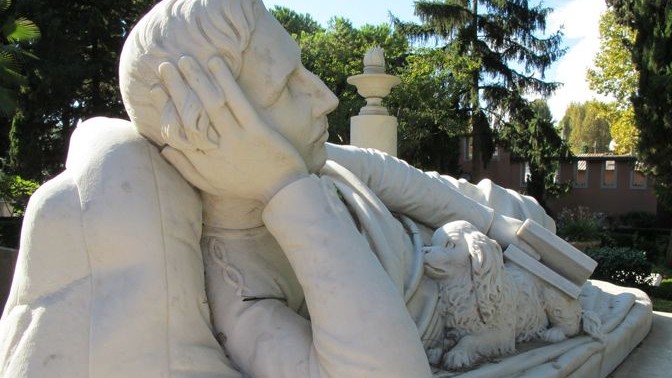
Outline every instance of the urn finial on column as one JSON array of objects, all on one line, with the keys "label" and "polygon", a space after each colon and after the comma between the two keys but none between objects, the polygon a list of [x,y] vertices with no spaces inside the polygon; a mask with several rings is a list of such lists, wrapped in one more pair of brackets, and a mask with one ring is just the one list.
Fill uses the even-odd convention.
[{"label": "urn finial on column", "polygon": [[392,87],[398,85],[401,81],[398,77],[386,74],[384,51],[379,47],[373,47],[364,55],[364,71],[361,75],[352,76],[347,79],[348,83],[357,87],[358,93],[366,99],[366,105],[360,110],[359,115],[351,118],[351,133],[350,144],[360,147],[374,148],[395,156],[397,151],[397,117],[390,116],[387,110],[382,104],[382,99],[390,93]]},{"label": "urn finial on column", "polygon": [[382,48],[378,47],[373,47],[368,51],[364,57],[364,73],[359,75],[349,77],[346,81],[350,84],[356,86],[359,94],[366,99],[367,105],[361,109],[359,115],[388,115],[388,111],[382,104],[382,99],[390,93],[391,88],[399,84],[401,80],[397,77],[386,74],[384,52]]}]

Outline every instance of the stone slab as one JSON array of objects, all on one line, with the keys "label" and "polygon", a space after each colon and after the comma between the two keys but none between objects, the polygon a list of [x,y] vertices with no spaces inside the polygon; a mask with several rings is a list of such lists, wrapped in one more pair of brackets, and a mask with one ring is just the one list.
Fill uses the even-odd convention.
[{"label": "stone slab", "polygon": [[672,373],[672,313],[654,312],[652,327],[651,331],[643,341],[632,353],[608,378],[638,378],[642,377],[653,378],[668,378]]}]

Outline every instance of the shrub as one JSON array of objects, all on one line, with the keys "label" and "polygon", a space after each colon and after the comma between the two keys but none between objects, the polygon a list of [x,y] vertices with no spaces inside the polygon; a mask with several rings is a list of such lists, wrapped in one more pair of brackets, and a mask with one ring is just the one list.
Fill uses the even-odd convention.
[{"label": "shrub", "polygon": [[609,281],[621,285],[641,285],[650,283],[652,267],[646,256],[646,252],[626,247],[600,247],[586,250],[586,254],[599,263],[591,278]]},{"label": "shrub", "polygon": [[672,300],[672,279],[666,279],[661,282],[660,287],[652,287],[650,291],[651,296],[667,300]]},{"label": "shrub", "polygon": [[620,216],[618,219],[618,223],[619,223],[621,227],[650,228],[654,228],[658,227],[656,216],[657,215],[646,212],[630,212]]},{"label": "shrub", "polygon": [[557,220],[557,235],[569,241],[585,241],[600,240],[603,233],[603,227],[602,225],[604,216],[599,213],[592,212],[589,208],[581,206],[573,209],[566,208],[562,210]]},{"label": "shrub", "polygon": [[0,172],[0,198],[10,205],[10,209],[13,216],[22,216],[24,212],[30,196],[36,191],[39,186],[39,183],[24,179],[16,175],[10,175]]}]

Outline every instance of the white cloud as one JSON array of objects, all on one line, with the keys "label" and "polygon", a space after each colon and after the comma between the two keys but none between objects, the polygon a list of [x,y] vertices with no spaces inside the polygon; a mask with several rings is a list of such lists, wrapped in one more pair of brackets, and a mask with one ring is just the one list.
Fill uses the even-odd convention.
[{"label": "white cloud", "polygon": [[586,70],[592,66],[592,61],[599,48],[599,18],[606,9],[605,0],[572,0],[557,8],[548,18],[548,30],[558,30],[562,25],[567,47],[569,47],[566,54],[554,65],[548,73],[547,78],[565,84],[548,100],[549,106],[557,122],[563,117],[567,106],[572,102],[581,102],[596,98],[602,98],[598,94],[590,90],[586,81]]}]

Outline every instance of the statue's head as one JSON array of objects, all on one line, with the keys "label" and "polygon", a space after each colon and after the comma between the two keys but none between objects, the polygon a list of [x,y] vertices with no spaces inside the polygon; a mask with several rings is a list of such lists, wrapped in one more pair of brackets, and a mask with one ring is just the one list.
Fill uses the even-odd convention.
[{"label": "statue's head", "polygon": [[[182,56],[191,56],[205,68],[212,57],[219,57],[223,59],[250,103],[265,122],[288,140],[299,152],[312,172],[319,170],[327,157],[324,145],[327,124],[325,115],[335,108],[337,100],[321,81],[301,65],[299,48],[289,35],[265,8],[261,0],[163,0],[143,17],[129,35],[122,52],[120,68],[120,84],[123,100],[131,120],[139,132],[160,147],[169,146],[177,151],[194,150],[206,150],[212,146],[195,144],[187,138],[181,125],[164,125],[161,118],[165,106],[170,106],[170,98],[158,106],[152,99],[151,90],[161,83],[159,67],[164,61],[176,65]],[[220,138],[227,137],[209,129],[208,138],[215,146]]]}]

